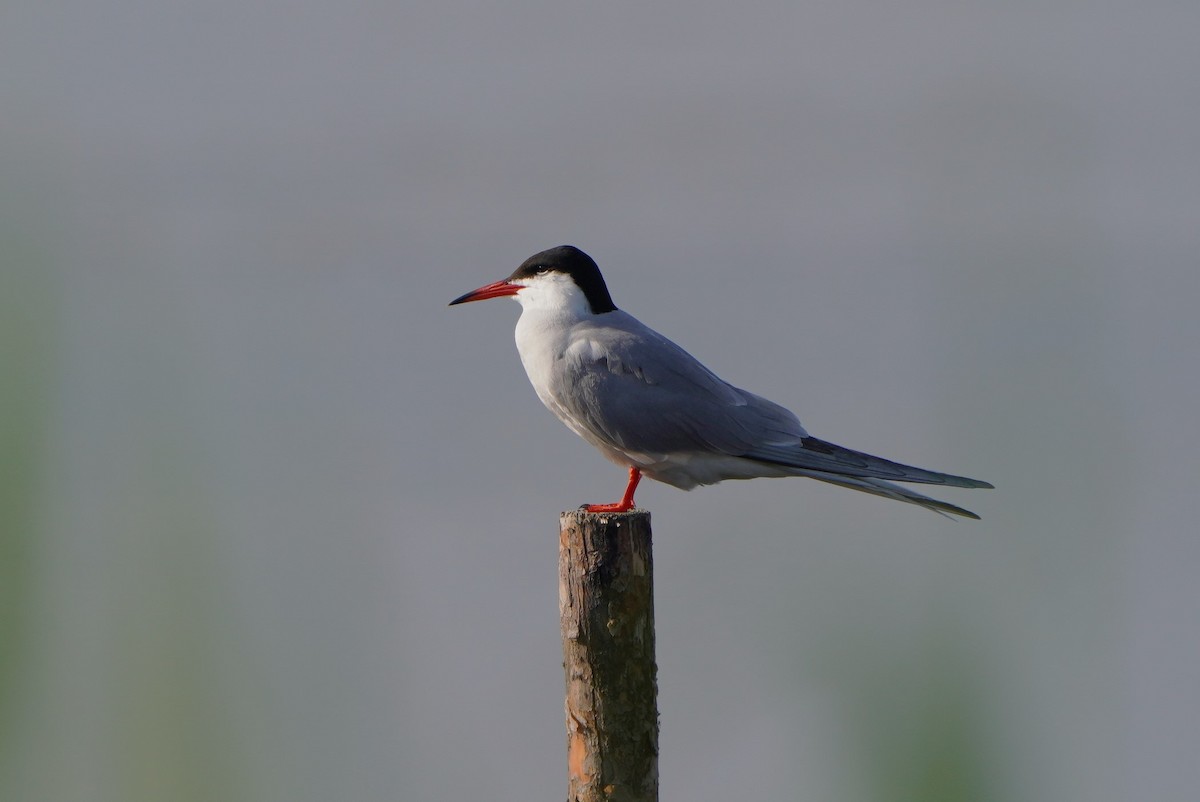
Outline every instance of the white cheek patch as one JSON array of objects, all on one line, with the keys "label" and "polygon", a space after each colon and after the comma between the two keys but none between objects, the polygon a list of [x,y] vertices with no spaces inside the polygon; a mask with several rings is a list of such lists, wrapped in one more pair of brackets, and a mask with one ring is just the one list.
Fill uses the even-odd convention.
[{"label": "white cheek patch", "polygon": [[583,293],[570,277],[559,272],[515,281],[525,288],[516,297],[525,309],[551,312],[576,317],[584,316],[590,314],[590,308]]}]

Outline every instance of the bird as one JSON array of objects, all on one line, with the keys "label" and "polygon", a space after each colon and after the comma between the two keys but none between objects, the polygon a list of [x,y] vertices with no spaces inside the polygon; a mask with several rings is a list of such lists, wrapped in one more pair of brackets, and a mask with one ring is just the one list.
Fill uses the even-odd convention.
[{"label": "bird", "polygon": [[516,346],[528,377],[540,401],[569,428],[613,462],[628,469],[628,481],[620,502],[581,505],[588,512],[619,513],[635,509],[634,495],[642,476],[685,490],[726,480],[766,477],[804,477],[923,507],[943,515],[979,519],[976,513],[895,484],[901,482],[964,488],[993,488],[989,482],[909,466],[837,445],[810,435],[795,414],[779,404],[725,382],[676,343],[616,307],[597,263],[578,247],[564,245],[541,251],[526,259],[510,276],[454,298],[450,306],[500,297],[512,297],[523,307],[515,329]]}]

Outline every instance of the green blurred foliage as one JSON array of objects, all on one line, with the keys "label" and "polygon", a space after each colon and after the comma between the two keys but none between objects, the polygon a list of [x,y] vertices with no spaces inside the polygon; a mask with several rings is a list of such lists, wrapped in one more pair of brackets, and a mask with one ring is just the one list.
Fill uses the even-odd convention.
[{"label": "green blurred foliage", "polygon": [[36,540],[40,526],[41,492],[51,411],[55,323],[57,318],[53,265],[47,251],[28,232],[14,231],[10,217],[0,219],[0,438],[0,754],[16,734],[12,731],[16,676],[28,642],[32,605],[30,596]]},{"label": "green blurred foliage", "polygon": [[[197,800],[262,798],[251,790],[249,744],[259,719],[242,640],[226,594],[204,484],[196,472],[195,438],[174,433],[173,426],[144,426],[113,435],[133,447],[132,464],[122,465],[112,454],[84,460],[83,482],[101,503],[78,506],[78,496],[64,497],[62,476],[78,468],[80,453],[54,449],[66,415],[60,393],[65,272],[53,257],[52,239],[13,222],[30,215],[8,215],[0,223],[0,373],[4,385],[0,397],[0,800]],[[179,414],[175,400],[142,398],[173,421]],[[171,331],[156,333],[169,342]]]}]

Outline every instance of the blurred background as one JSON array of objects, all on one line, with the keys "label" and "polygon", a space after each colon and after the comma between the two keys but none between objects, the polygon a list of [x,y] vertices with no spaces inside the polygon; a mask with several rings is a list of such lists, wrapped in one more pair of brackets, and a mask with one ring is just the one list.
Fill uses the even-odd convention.
[{"label": "blurred background", "polygon": [[815,435],[893,459],[990,480],[997,490],[940,494],[983,515],[972,523],[806,481],[732,483],[685,493],[650,482],[637,495],[655,519],[663,800],[1193,800],[1200,783],[1200,502],[1200,315],[1200,7],[1192,3],[707,3],[166,3],[106,0],[96,3],[8,4],[0,18],[0,796],[13,801],[562,799],[566,780],[556,570],[558,511],[619,497],[626,477],[540,407],[510,341],[519,308],[505,300],[447,310],[451,297],[505,276],[535,250],[571,242],[598,259],[617,304],[682,344],[728,380],[792,407]]}]

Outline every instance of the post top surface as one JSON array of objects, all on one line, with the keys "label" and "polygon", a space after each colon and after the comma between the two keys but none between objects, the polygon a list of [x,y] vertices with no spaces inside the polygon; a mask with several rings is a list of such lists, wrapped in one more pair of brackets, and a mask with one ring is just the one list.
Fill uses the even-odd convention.
[{"label": "post top surface", "polygon": [[568,510],[560,513],[560,520],[572,518],[582,521],[609,521],[613,520],[624,521],[630,521],[650,517],[650,511],[642,508],[635,508],[626,512],[591,512],[581,509]]}]

